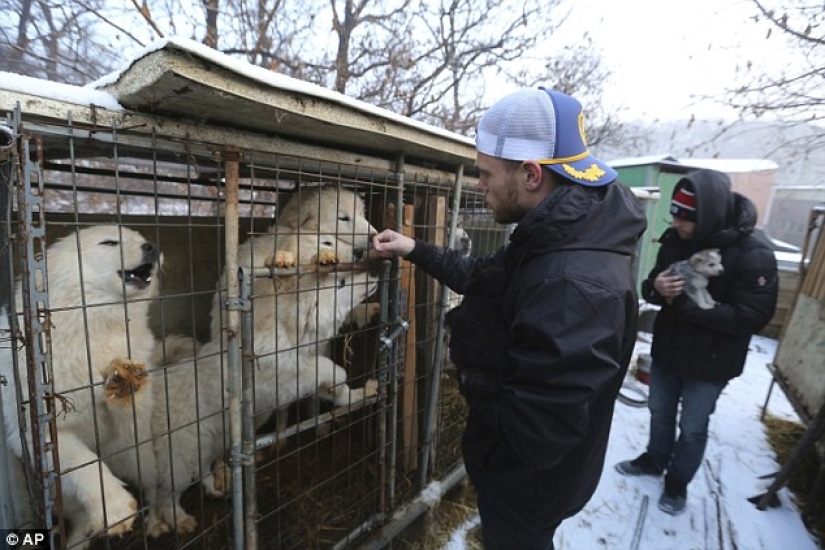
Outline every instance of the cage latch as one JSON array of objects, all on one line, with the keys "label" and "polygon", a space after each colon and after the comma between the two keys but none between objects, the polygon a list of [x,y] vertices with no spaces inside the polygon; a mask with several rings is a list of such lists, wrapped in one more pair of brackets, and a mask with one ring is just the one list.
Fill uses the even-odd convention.
[{"label": "cage latch", "polygon": [[406,332],[409,328],[409,322],[405,319],[400,319],[393,330],[389,334],[385,336],[380,337],[380,341],[383,349],[386,350],[390,349],[393,345],[402,332]]},{"label": "cage latch", "polygon": [[244,312],[251,311],[251,300],[247,299],[239,298],[230,298],[225,301],[227,311],[228,310],[233,311],[240,311]]}]

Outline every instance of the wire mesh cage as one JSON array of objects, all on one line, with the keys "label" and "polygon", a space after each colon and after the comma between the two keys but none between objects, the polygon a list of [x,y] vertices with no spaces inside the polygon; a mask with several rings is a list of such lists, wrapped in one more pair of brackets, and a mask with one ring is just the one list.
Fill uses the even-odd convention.
[{"label": "wire mesh cage", "polygon": [[482,196],[463,188],[464,174],[406,164],[402,157],[372,160],[300,146],[273,146],[257,136],[216,132],[164,132],[162,124],[80,123],[68,112],[64,118],[31,116],[19,108],[5,110],[8,143],[0,160],[4,221],[0,367],[5,454],[0,461],[0,497],[6,526],[48,527],[57,548],[343,548],[356,545],[392,521],[394,512],[417,498],[428,483],[460,468],[459,440],[464,410],[446,352],[444,314],[460,300],[407,262],[376,259],[368,250],[372,234],[385,227],[477,255],[501,245],[503,233],[490,222]]}]

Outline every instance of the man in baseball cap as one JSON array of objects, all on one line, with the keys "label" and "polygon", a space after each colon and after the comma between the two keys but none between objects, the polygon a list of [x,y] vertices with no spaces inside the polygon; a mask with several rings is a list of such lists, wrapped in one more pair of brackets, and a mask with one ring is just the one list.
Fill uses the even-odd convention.
[{"label": "man in baseball cap", "polygon": [[583,106],[574,98],[560,92],[540,88],[524,90],[510,95],[497,102],[482,118],[477,132],[476,143],[478,152],[494,157],[513,160],[533,160],[573,182],[588,186],[602,186],[618,178],[615,170],[591,154],[587,146]]},{"label": "man in baseball cap", "polygon": [[461,305],[449,313],[450,351],[469,410],[463,442],[464,465],[477,491],[485,549],[553,549],[553,535],[561,521],[582,509],[594,493],[602,471],[615,399],[622,383],[636,339],[637,301],[631,260],[646,225],[643,209],[630,190],[616,181],[616,172],[591,154],[586,144],[582,104],[567,94],[542,88],[521,90],[499,100],[482,117],[477,132],[478,187],[498,223],[517,223],[508,245],[484,257],[463,257],[461,253],[385,230],[374,238],[375,251],[386,256],[403,256],[464,297]]}]

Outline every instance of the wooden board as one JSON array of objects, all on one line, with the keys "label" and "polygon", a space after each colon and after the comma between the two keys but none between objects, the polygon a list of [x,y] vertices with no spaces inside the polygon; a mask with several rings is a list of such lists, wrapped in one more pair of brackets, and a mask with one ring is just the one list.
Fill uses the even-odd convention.
[{"label": "wooden board", "polygon": [[780,381],[785,392],[801,418],[806,421],[814,417],[825,402],[825,386],[822,382],[825,377],[825,239],[820,238],[814,246],[810,261],[788,321],[783,331],[774,361],[775,375]]},{"label": "wooden board", "polygon": [[[418,418],[417,414],[416,369],[417,354],[416,349],[416,304],[415,265],[406,260],[402,260],[400,265],[401,275],[401,292],[407,296],[406,315],[409,323],[404,354],[403,375],[401,382],[402,416],[401,421],[403,444],[402,459],[402,467],[408,472],[417,469],[418,463]],[[403,221],[402,234],[412,237],[414,232],[413,221],[413,206],[405,205],[403,213]]]}]

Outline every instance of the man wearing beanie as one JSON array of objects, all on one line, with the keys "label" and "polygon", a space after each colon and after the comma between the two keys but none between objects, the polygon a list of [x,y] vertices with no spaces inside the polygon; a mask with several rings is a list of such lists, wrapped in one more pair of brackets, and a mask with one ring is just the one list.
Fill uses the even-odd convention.
[{"label": "man wearing beanie", "polygon": [[[763,329],[774,315],[778,290],[778,274],[774,254],[766,241],[753,232],[757,220],[755,206],[749,199],[730,190],[730,181],[726,174],[711,170],[698,170],[688,174],[677,183],[671,202],[672,225],[660,238],[661,247],[654,267],[642,286],[643,298],[661,306],[653,327],[651,378],[648,403],[651,415],[648,449],[635,459],[616,464],[617,470],[624,475],[664,477],[664,487],[658,505],[662,511],[674,515],[684,512],[687,500],[687,487],[702,464],[708,435],[709,421],[717,400],[727,383],[742,373],[751,336]],[[711,309],[702,309],[683,293],[684,280],[668,273],[668,266],[706,248],[720,248],[724,274],[710,279],[708,289],[718,305]]]},{"label": "man wearing beanie", "polygon": [[374,249],[384,256],[404,256],[465,298],[449,316],[451,357],[458,370],[461,388],[470,408],[462,444],[466,470],[477,491],[485,549],[552,550],[553,536],[560,522],[581,510],[594,493],[602,471],[615,400],[625,375],[636,338],[637,304],[630,262],[647,223],[641,206],[629,189],[615,181],[617,172],[592,155],[586,145],[583,106],[571,96],[542,88],[521,90],[496,102],[482,118],[476,133],[478,185],[498,223],[518,223],[506,246],[484,258],[466,258],[458,252],[385,230],[374,238]]}]

